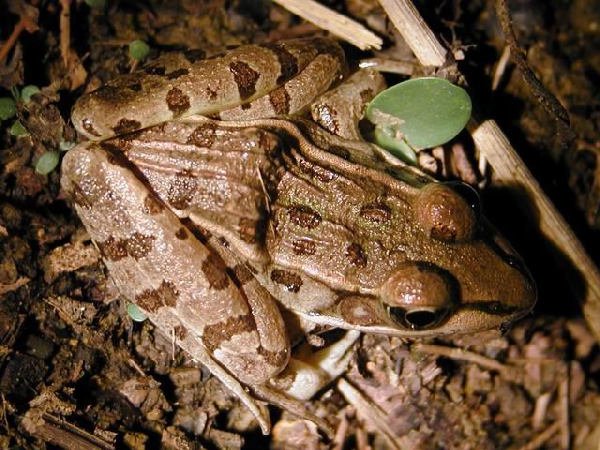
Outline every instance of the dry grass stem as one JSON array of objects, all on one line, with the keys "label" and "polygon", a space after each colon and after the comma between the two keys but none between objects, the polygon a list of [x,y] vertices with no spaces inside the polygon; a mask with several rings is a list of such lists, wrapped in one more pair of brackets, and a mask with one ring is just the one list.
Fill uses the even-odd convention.
[{"label": "dry grass stem", "polygon": [[586,321],[600,342],[600,272],[566,221],[543,191],[520,157],[511,146],[508,140],[495,121],[489,119],[479,124],[474,118],[468,126],[476,146],[486,156],[494,171],[494,182],[501,186],[519,187],[512,190],[513,196],[517,204],[528,216],[530,223],[538,225],[541,234],[553,244],[559,251],[565,255],[580,272],[581,277],[585,279],[587,289],[583,310]]},{"label": "dry grass stem", "polygon": [[409,448],[401,442],[402,438],[397,437],[388,424],[387,418],[384,412],[365,397],[353,386],[343,378],[340,378],[337,385],[338,389],[343,395],[348,403],[355,407],[358,415],[378,430],[392,448],[396,450],[403,450]]},{"label": "dry grass stem", "polygon": [[415,64],[408,62],[382,58],[369,58],[360,60],[359,67],[362,69],[370,68],[382,72],[392,73],[409,76],[415,72]]},{"label": "dry grass stem", "polygon": [[521,370],[518,368],[502,364],[495,360],[460,348],[453,348],[439,345],[419,344],[412,345],[412,350],[423,353],[446,357],[455,360],[467,361],[475,363],[487,369],[497,371],[505,380],[515,380],[520,378]]},{"label": "dry grass stem", "polygon": [[550,426],[540,433],[533,439],[523,446],[517,450],[535,450],[540,448],[559,431],[560,427],[560,422],[555,422]]},{"label": "dry grass stem", "polygon": [[446,60],[447,51],[439,42],[432,31],[425,23],[416,9],[410,0],[379,0],[384,9],[392,22],[401,34],[419,61],[424,66],[442,66]]},{"label": "dry grass stem", "polygon": [[382,39],[359,23],[352,19],[344,15],[338,13],[328,8],[313,0],[274,0],[274,2],[279,4],[286,9],[323,29],[325,29],[363,50],[376,49],[381,49],[383,43]]}]

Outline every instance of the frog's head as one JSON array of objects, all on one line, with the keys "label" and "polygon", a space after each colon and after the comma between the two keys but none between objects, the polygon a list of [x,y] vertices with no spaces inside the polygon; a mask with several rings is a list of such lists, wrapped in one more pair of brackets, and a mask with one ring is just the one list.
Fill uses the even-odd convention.
[{"label": "frog's head", "polygon": [[404,257],[383,273],[378,284],[369,291],[344,296],[327,314],[338,319],[344,327],[411,337],[470,332],[498,328],[503,329],[532,309],[536,300],[536,287],[522,260],[509,244],[480,214],[477,193],[466,184],[444,183],[429,183],[407,196],[409,204],[401,246]]}]

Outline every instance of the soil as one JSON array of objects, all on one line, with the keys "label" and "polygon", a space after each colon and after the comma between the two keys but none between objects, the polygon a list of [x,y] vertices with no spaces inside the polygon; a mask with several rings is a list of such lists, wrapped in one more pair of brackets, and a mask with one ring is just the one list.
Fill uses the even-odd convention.
[{"label": "soil", "polygon": [[[80,95],[135,67],[127,48],[137,38],[150,44],[150,59],[164,51],[183,48],[218,49],[250,42],[266,42],[324,32],[266,0],[107,1],[104,8],[90,8],[86,2],[9,1],[0,21],[0,38],[9,54],[0,64],[0,97],[8,97],[28,84],[42,89],[27,102],[17,101],[17,117],[29,134],[12,136],[13,118],[0,122],[0,449],[234,449],[241,448],[368,449],[401,448],[420,449],[596,449],[600,440],[600,399],[597,383],[600,366],[599,348],[580,315],[581,292],[569,275],[575,272],[525,218],[493,182],[493,169],[480,172],[466,136],[423,157],[438,176],[461,176],[481,187],[486,213],[524,257],[537,282],[540,297],[534,313],[503,334],[495,332],[423,343],[372,335],[362,335],[346,374],[306,405],[337,431],[330,441],[314,425],[271,406],[273,433],[264,437],[250,414],[210,372],[193,361],[150,323],[133,323],[97,252],[59,186],[60,167],[43,176],[35,168],[44,153],[68,147],[78,139],[69,119],[71,106]],[[568,110],[575,139],[567,143],[558,131],[556,119],[541,106],[513,63],[497,69],[506,42],[494,14],[494,1],[424,0],[416,3],[426,21],[453,51],[474,101],[487,116],[495,118],[547,192],[577,232],[591,256],[599,261],[600,199],[600,91],[597,87],[600,76],[600,0],[509,0],[517,37],[527,56],[527,62],[544,85]],[[385,39],[385,48],[375,56],[403,59],[411,56],[375,0],[321,1],[369,25]],[[374,56],[345,45],[350,60]],[[12,45],[8,36],[19,27],[24,28]],[[324,340],[314,335],[308,341],[317,346]],[[390,84],[402,79],[388,76]]]}]

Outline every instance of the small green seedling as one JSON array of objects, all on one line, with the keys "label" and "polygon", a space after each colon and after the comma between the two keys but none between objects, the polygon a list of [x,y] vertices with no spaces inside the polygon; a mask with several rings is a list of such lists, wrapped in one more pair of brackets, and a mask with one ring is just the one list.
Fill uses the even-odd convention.
[{"label": "small green seedling", "polygon": [[58,165],[60,158],[60,154],[57,150],[52,150],[44,153],[39,159],[35,167],[35,171],[40,174],[46,175],[52,172]]},{"label": "small green seedling", "polygon": [[140,61],[146,58],[149,54],[150,48],[144,41],[140,40],[133,40],[129,45],[129,52],[131,57],[136,61]]},{"label": "small green seedling", "polygon": [[471,115],[471,100],[466,91],[444,79],[432,77],[426,77],[409,80],[398,84],[378,94],[367,107],[366,117],[375,127],[372,137],[373,142],[411,164],[416,164],[418,151],[440,145],[455,137],[465,126]]},{"label": "small green seedling", "polygon": [[137,322],[141,322],[146,321],[148,317],[134,304],[130,302],[128,302],[127,307],[127,312],[133,321]]},{"label": "small green seedling", "polygon": [[23,126],[19,120],[16,120],[13,124],[10,130],[10,134],[13,136],[24,136],[29,134],[28,130]]},{"label": "small green seedling", "polygon": [[16,115],[16,108],[14,99],[9,97],[0,98],[0,120],[6,120],[11,118]]},{"label": "small green seedling", "polygon": [[40,92],[40,90],[37,86],[33,85],[27,85],[22,89],[21,93],[21,97],[24,103],[29,103],[31,99],[31,96]]}]

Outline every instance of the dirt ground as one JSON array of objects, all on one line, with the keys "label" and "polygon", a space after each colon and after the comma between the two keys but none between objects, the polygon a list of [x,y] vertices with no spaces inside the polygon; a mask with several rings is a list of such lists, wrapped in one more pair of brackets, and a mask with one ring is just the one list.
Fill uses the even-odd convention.
[{"label": "dirt ground", "polygon": [[[239,448],[310,449],[597,449],[600,438],[600,397],[597,384],[600,362],[599,348],[580,315],[581,275],[570,266],[493,182],[493,170],[480,171],[464,135],[455,142],[468,149],[464,159],[472,163],[469,181],[481,187],[486,215],[500,228],[524,257],[538,285],[539,297],[535,311],[504,334],[491,333],[427,342],[415,342],[374,335],[363,335],[346,374],[307,405],[334,426],[335,439],[327,439],[311,424],[271,406],[272,436],[263,436],[249,412],[202,366],[193,362],[148,322],[133,323],[96,250],[59,186],[60,167],[43,176],[35,168],[44,153],[66,148],[78,138],[69,120],[72,104],[81,95],[135,65],[128,52],[129,43],[138,38],[150,44],[150,58],[171,49],[219,49],[251,42],[265,42],[324,33],[266,0],[107,1],[104,8],[90,8],[84,1],[4,1],[0,30],[0,98],[31,84],[42,90],[28,102],[18,101],[16,115],[28,134],[15,137],[12,132],[15,117],[0,122],[0,449],[235,449]],[[558,131],[557,121],[540,105],[512,61],[498,67],[506,44],[491,1],[425,0],[416,3],[426,22],[455,54],[474,102],[486,116],[496,119],[535,176],[580,237],[590,255],[599,261],[600,199],[600,52],[600,2],[593,0],[508,1],[520,45],[527,50],[527,62],[544,85],[568,110],[575,139],[568,143]],[[344,45],[350,60],[374,56],[415,61],[375,0],[320,1],[368,25],[385,39],[384,50],[375,54]],[[438,176],[456,177],[452,152],[429,154]],[[390,85],[402,79],[398,76],[388,76]],[[12,43],[11,36],[18,28],[23,30]]]}]

